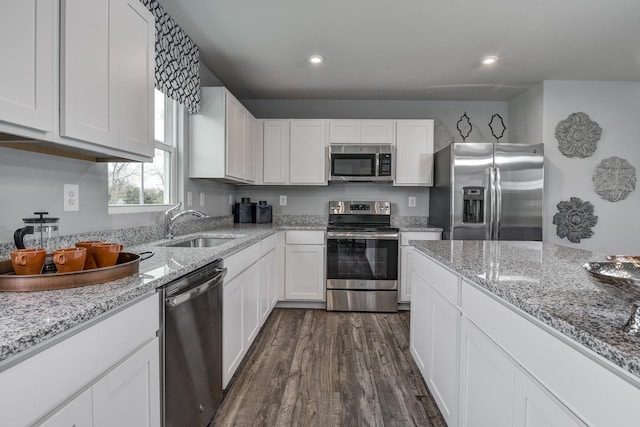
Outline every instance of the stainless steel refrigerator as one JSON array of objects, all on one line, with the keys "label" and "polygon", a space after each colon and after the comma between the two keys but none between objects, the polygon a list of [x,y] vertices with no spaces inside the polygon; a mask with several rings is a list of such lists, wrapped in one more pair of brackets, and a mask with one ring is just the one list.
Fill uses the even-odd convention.
[{"label": "stainless steel refrigerator", "polygon": [[544,161],[543,144],[532,145],[501,143],[454,143],[436,153],[434,163],[434,187],[430,189],[429,220],[431,224],[444,228],[443,238],[455,240],[542,240],[542,219],[544,176],[543,165]]}]

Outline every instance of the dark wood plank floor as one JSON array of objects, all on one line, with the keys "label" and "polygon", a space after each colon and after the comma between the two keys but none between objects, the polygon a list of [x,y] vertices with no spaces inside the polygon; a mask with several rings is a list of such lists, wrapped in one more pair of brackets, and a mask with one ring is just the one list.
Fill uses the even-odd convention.
[{"label": "dark wood plank floor", "polygon": [[212,424],[217,426],[446,426],[409,352],[409,312],[393,313],[340,313],[321,310],[275,309],[251,349],[249,355],[234,377],[223,402]]}]

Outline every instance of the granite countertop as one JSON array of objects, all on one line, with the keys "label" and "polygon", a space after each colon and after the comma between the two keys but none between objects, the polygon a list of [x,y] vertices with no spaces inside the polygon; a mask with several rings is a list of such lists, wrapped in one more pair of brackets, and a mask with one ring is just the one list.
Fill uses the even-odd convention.
[{"label": "granite countertop", "polygon": [[24,356],[27,350],[50,344],[52,339],[72,328],[97,317],[110,310],[123,306],[144,296],[153,294],[160,287],[187,273],[219,258],[227,256],[252,244],[276,232],[277,228],[270,224],[262,225],[248,224],[220,228],[210,231],[202,231],[176,237],[173,241],[187,240],[194,236],[221,237],[235,237],[231,241],[212,248],[177,248],[158,246],[168,241],[160,240],[134,246],[125,246],[125,251],[136,253],[153,250],[154,254],[151,258],[140,262],[139,274],[102,284],[68,289],[36,292],[0,292],[0,370],[10,362],[14,362],[14,356]]},{"label": "granite countertop", "polygon": [[582,266],[585,262],[606,260],[604,254],[541,242],[477,241],[423,241],[413,240],[409,242],[420,251],[449,267],[465,278],[494,294],[499,298],[531,315],[571,339],[632,374],[640,378],[640,337],[627,335],[622,330],[631,313],[627,303],[598,288]]}]

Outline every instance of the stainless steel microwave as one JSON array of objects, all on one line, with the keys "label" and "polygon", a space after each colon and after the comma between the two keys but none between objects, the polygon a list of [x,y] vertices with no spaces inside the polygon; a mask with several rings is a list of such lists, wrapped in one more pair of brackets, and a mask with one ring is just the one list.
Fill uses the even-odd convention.
[{"label": "stainless steel microwave", "polygon": [[330,163],[330,182],[393,182],[393,163],[392,159],[393,145],[371,145],[349,144],[332,144],[329,151]]}]

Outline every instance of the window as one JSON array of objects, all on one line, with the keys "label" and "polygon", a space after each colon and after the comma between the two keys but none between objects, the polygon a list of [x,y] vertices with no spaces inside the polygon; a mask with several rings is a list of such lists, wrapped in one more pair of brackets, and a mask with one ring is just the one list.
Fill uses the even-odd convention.
[{"label": "window", "polygon": [[121,162],[108,164],[108,203],[110,207],[152,205],[164,205],[171,204],[175,200],[174,181],[176,177],[176,137],[175,128],[177,108],[175,102],[167,97],[161,91],[155,90],[155,128],[154,132],[155,146],[155,155],[152,163],[139,163]]}]

